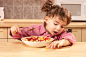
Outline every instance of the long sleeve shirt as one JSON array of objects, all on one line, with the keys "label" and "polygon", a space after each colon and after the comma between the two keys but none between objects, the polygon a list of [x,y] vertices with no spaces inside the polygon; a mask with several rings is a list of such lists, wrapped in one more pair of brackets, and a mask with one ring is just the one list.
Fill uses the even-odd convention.
[{"label": "long sleeve shirt", "polygon": [[[26,28],[27,27],[21,28],[20,29],[21,32],[17,32],[13,37],[10,30],[10,33],[9,31],[10,36],[14,38],[15,39],[20,39],[24,37],[33,36],[45,36],[53,38],[55,40],[67,39],[71,44],[72,45],[75,43],[76,39],[74,35],[70,32],[68,34],[64,29],[61,34],[54,36],[46,31],[44,27],[44,22],[42,25],[38,25],[37,23],[37,25],[33,25]],[[27,31],[30,29],[34,28],[35,28],[35,29],[31,31]]]}]

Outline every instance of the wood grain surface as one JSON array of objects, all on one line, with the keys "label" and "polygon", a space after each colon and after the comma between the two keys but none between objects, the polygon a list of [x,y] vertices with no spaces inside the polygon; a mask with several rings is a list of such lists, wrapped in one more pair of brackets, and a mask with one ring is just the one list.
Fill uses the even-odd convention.
[{"label": "wood grain surface", "polygon": [[60,49],[46,49],[45,47],[39,48],[30,47],[26,45],[22,42],[0,42],[0,57],[86,57],[86,42],[77,42],[72,46],[63,47]]}]

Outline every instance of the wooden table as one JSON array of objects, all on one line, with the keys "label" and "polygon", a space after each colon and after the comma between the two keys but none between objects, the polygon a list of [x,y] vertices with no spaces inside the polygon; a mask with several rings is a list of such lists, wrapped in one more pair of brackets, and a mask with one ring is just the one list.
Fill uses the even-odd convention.
[{"label": "wooden table", "polygon": [[0,57],[86,57],[86,42],[77,42],[72,46],[64,47],[60,49],[46,49],[45,47],[41,48],[36,48],[30,47],[26,45],[22,42],[0,42]]}]

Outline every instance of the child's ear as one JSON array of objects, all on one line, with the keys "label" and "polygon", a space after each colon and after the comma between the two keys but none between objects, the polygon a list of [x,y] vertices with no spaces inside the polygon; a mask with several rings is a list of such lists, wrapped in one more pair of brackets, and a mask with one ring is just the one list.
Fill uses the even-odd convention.
[{"label": "child's ear", "polygon": [[45,22],[48,23],[49,17],[47,15],[45,18]]}]

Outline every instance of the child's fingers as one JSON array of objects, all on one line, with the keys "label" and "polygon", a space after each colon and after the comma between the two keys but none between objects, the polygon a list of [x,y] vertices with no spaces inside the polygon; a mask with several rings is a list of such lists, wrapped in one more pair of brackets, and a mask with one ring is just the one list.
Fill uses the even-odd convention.
[{"label": "child's fingers", "polygon": [[15,27],[13,27],[15,26],[11,27],[11,32],[15,32]]},{"label": "child's fingers", "polygon": [[57,48],[57,45],[60,43],[56,42],[54,45],[54,48]]},{"label": "child's fingers", "polygon": [[17,33],[18,32],[20,32],[20,30],[18,26],[16,25],[15,25]]},{"label": "child's fingers", "polygon": [[54,41],[54,48],[59,48],[57,47],[59,43],[59,42],[60,41]]},{"label": "child's fingers", "polygon": [[11,32],[13,36],[17,31],[18,33],[18,30],[16,26],[12,26],[11,28]]},{"label": "child's fingers", "polygon": [[51,49],[55,48],[54,47],[54,41],[51,45]]},{"label": "child's fingers", "polygon": [[52,42],[49,46],[49,48],[53,49],[54,48],[59,48],[63,46],[63,42],[56,41]]},{"label": "child's fingers", "polygon": [[14,26],[13,29],[15,32],[18,32],[18,30],[16,26]]},{"label": "child's fingers", "polygon": [[63,46],[63,42],[61,42],[56,46],[59,48]]},{"label": "child's fingers", "polygon": [[57,43],[56,42],[52,42],[49,47],[49,48],[54,49],[52,48],[56,48]]},{"label": "child's fingers", "polygon": [[13,36],[16,32],[14,28],[12,28],[11,31],[11,32]]},{"label": "child's fingers", "polygon": [[52,50],[53,41],[49,46],[49,48],[51,48]]}]

